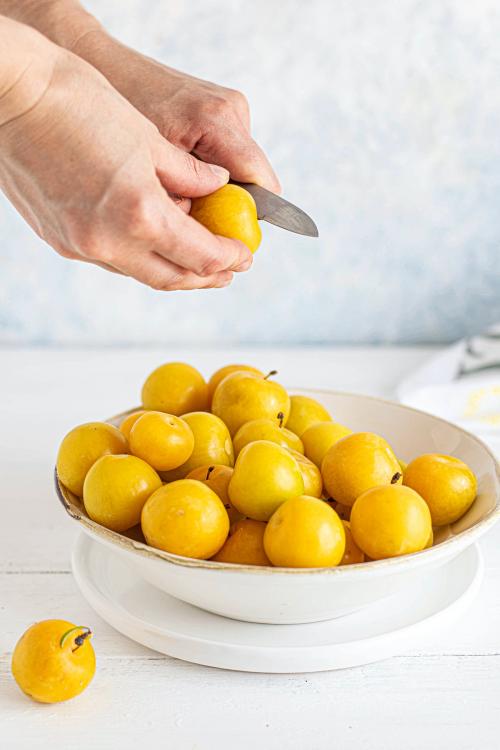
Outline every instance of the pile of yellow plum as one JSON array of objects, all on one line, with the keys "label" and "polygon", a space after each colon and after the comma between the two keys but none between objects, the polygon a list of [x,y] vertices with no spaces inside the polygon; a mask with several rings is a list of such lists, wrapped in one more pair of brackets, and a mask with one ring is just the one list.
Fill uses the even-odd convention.
[{"label": "pile of yellow plum", "polygon": [[468,509],[476,497],[476,477],[467,465],[455,457],[426,453],[405,465],[382,436],[368,432],[356,432],[336,422],[320,402],[302,395],[291,395],[273,379],[276,373],[265,374],[248,365],[228,365],[215,372],[207,383],[198,371],[186,363],[164,363],[149,375],[142,389],[142,409],[128,414],[118,427],[101,421],[80,425],[64,436],[57,459],[58,480],[73,494],[82,498],[88,516],[108,529],[123,533],[140,524],[145,541],[151,546],[181,556],[236,564],[310,568],[352,564],[418,552],[433,544],[433,528],[457,521]]}]

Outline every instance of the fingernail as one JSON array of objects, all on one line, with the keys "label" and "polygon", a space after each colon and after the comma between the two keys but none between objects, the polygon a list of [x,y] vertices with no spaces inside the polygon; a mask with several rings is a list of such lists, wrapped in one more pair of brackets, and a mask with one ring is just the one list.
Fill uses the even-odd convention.
[{"label": "fingernail", "polygon": [[210,169],[211,169],[216,176],[222,178],[222,177],[227,181],[229,178],[229,171],[226,169],[218,165],[214,164],[209,164]]}]

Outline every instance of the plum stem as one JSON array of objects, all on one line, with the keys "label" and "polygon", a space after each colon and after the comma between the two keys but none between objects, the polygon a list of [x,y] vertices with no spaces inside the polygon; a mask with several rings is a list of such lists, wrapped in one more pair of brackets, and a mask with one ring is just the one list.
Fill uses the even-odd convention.
[{"label": "plum stem", "polygon": [[74,652],[83,645],[86,639],[92,636],[92,631],[89,627],[85,626],[76,626],[66,631],[61,637],[60,640],[60,647],[63,648],[66,638],[72,633],[83,630],[84,632],[79,634],[74,640],[75,648],[72,648],[72,652]]},{"label": "plum stem", "polygon": [[278,374],[278,371],[276,370],[271,370],[271,371],[267,373],[268,374],[264,376],[264,380],[268,380],[269,378],[274,376]]},{"label": "plum stem", "polygon": [[212,472],[214,471],[215,467],[216,466],[209,466],[207,470],[207,474],[206,475],[205,480],[208,480]]}]

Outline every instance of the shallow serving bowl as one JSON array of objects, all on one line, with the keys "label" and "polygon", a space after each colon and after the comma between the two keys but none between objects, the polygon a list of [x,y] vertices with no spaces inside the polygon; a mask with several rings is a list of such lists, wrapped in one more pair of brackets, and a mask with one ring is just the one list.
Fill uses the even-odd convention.
[{"label": "shallow serving bowl", "polygon": [[[437,452],[458,456],[472,468],[478,479],[478,496],[472,507],[457,523],[437,530],[435,546],[416,554],[344,567],[315,569],[290,569],[245,566],[184,558],[148,547],[138,527],[124,535],[110,531],[89,519],[81,501],[56,480],[57,493],[67,512],[88,535],[123,556],[142,577],[162,591],[209,611],[243,621],[284,624],[308,623],[334,618],[361,608],[404,587],[411,586],[424,567],[429,574],[466,548],[488,530],[500,517],[500,467],[490,449],[476,437],[460,428],[437,417],[394,403],[371,397],[330,391],[301,391],[296,391],[316,398],[327,407],[335,419],[357,431],[373,431],[386,437],[399,458],[407,461],[422,453]],[[125,413],[107,421],[118,424]]]}]

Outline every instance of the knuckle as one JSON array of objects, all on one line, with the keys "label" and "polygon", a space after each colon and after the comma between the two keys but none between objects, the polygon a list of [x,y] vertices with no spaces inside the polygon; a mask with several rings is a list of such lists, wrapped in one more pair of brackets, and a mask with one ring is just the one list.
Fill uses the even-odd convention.
[{"label": "knuckle", "polygon": [[220,257],[219,257],[214,254],[209,255],[205,257],[198,272],[198,275],[205,277],[218,273],[224,270],[225,267],[223,262]]},{"label": "knuckle", "polygon": [[227,95],[213,94],[205,100],[204,105],[205,114],[209,120],[218,119],[216,120],[225,119],[234,115],[235,107],[231,97]]},{"label": "knuckle", "polygon": [[98,240],[97,234],[94,228],[86,222],[83,224],[79,216],[70,215],[66,217],[66,233],[68,240],[68,250],[74,253],[78,256],[91,260],[101,260],[101,244]]},{"label": "knuckle", "polygon": [[172,273],[168,278],[162,277],[156,277],[149,281],[149,286],[156,291],[174,291],[183,288],[184,276],[184,272]]},{"label": "knuckle", "polygon": [[229,100],[237,109],[242,110],[249,111],[249,105],[247,97],[240,91],[235,89],[226,89],[226,95]]},{"label": "knuckle", "polygon": [[150,235],[154,228],[154,219],[150,197],[142,191],[136,190],[131,190],[121,195],[120,204],[120,218],[123,230],[130,236],[134,238],[139,238]]}]

